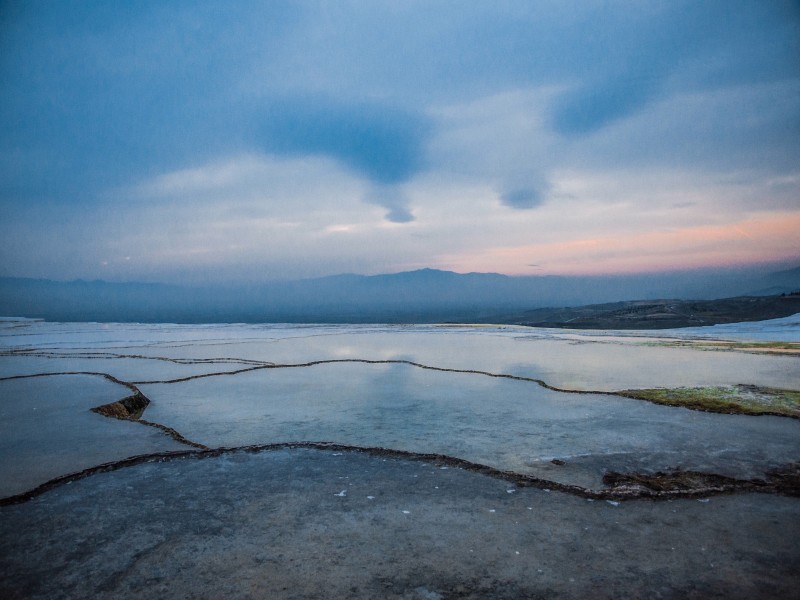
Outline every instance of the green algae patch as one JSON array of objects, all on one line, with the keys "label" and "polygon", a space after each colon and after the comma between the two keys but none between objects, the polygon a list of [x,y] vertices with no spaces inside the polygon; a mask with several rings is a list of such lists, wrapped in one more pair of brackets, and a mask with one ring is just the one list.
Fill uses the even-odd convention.
[{"label": "green algae patch", "polygon": [[796,342],[778,342],[774,341],[766,342],[743,342],[716,340],[676,340],[672,341],[646,342],[642,345],[657,346],[692,348],[697,350],[720,351],[735,351],[761,354],[763,353],[795,356],[800,354],[800,343]]},{"label": "green algae patch", "polygon": [[800,391],[741,384],[729,386],[716,386],[692,387],[636,389],[617,392],[621,396],[648,401],[658,404],[683,407],[702,411],[735,414],[787,416],[800,419]]}]

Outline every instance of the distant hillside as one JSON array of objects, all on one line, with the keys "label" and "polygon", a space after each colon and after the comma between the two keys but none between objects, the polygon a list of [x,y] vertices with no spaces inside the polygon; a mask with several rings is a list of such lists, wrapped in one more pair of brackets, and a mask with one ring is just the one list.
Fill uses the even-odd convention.
[{"label": "distant hillside", "polygon": [[351,323],[512,322],[516,320],[559,323],[550,313],[535,313],[536,309],[555,306],[569,307],[637,299],[709,299],[742,295],[776,294],[800,288],[800,269],[771,273],[758,270],[710,270],[678,273],[600,277],[513,277],[492,273],[461,274],[430,269],[376,276],[341,275],[312,279],[223,286],[187,286],[141,283],[117,283],[101,281],[79,281],[62,282],[38,279],[0,278],[0,316],[20,316],[62,321],[217,322],[327,322]]},{"label": "distant hillside", "polygon": [[764,320],[789,316],[800,312],[800,292],[786,295],[752,297],[748,296],[706,301],[666,300],[650,300],[628,301],[578,307],[548,308],[529,311],[512,322],[526,326],[589,329],[659,329],[710,325],[728,323]]}]

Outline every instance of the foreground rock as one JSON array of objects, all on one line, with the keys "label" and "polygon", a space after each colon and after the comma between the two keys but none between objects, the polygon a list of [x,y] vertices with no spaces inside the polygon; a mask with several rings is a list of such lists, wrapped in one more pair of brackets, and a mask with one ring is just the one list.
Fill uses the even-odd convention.
[{"label": "foreground rock", "polygon": [[299,449],[151,463],[93,476],[51,491],[25,504],[0,508],[0,595],[4,598],[500,598],[554,597],[769,598],[794,596],[800,571],[800,504],[795,498],[758,494],[741,494],[697,500],[597,502],[552,491],[516,487],[505,481],[433,464],[344,452]]}]

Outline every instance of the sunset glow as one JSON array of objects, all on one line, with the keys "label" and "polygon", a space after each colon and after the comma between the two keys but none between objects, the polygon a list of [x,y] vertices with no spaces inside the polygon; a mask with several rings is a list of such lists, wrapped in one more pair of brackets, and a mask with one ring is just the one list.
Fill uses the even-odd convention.
[{"label": "sunset glow", "polygon": [[438,266],[460,272],[477,271],[502,271],[512,265],[520,266],[508,273],[517,275],[546,274],[594,275],[692,269],[711,266],[726,267],[774,262],[791,259],[800,255],[800,211],[756,217],[737,223],[648,232],[626,237],[601,237],[552,243],[488,249],[485,253],[444,259]]}]

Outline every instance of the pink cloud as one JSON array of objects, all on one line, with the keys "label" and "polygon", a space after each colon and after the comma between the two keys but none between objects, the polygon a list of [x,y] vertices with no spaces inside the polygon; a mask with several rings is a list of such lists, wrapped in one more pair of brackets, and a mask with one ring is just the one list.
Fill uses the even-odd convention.
[{"label": "pink cloud", "polygon": [[492,248],[477,254],[443,257],[438,266],[458,271],[491,271],[512,274],[604,274],[661,271],[703,267],[743,265],[800,257],[800,212],[796,211],[757,216],[735,223],[655,230],[629,235],[610,235],[557,242]]}]

